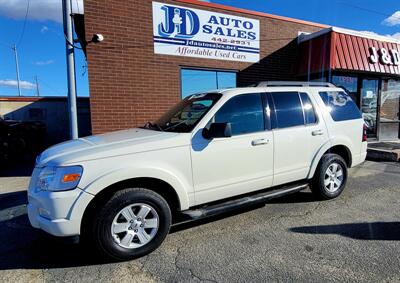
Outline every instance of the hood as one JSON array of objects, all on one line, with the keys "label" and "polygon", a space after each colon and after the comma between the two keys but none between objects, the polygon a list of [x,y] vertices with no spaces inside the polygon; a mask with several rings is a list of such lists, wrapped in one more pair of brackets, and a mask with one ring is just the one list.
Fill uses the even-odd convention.
[{"label": "hood", "polygon": [[54,166],[65,164],[76,163],[80,161],[96,159],[97,158],[105,158],[120,155],[124,155],[153,150],[186,145],[190,142],[190,134],[186,134],[156,131],[152,130],[137,128],[90,136],[61,143],[53,146],[44,151],[37,159],[37,166],[49,165]]}]

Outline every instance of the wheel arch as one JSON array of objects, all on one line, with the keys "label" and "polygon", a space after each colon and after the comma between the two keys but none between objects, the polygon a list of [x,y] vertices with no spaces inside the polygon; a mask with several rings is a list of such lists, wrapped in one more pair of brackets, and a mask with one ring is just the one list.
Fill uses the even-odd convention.
[{"label": "wheel arch", "polygon": [[353,162],[350,147],[343,143],[332,144],[328,143],[323,146],[320,149],[314,159],[310,168],[309,175],[308,173],[308,178],[311,179],[314,175],[319,163],[320,163],[322,156],[328,153],[332,153],[337,154],[342,157],[345,161],[348,168],[350,168]]},{"label": "wheel arch", "polygon": [[163,180],[157,178],[151,177],[136,177],[132,178],[121,180],[106,187],[99,191],[89,203],[83,213],[81,224],[81,235],[82,233],[82,229],[87,226],[87,222],[92,218],[96,210],[100,208],[106,201],[110,199],[113,194],[118,191],[123,189],[136,187],[145,188],[155,192],[162,196],[167,202],[170,207],[172,215],[173,214],[181,210],[182,210],[182,204],[178,194],[174,188],[167,182]]},{"label": "wheel arch", "polygon": [[336,145],[327,150],[324,154],[331,153],[337,154],[338,155],[342,157],[346,163],[347,167],[350,168],[352,164],[352,157],[350,149],[346,146],[342,144],[338,145]]},{"label": "wheel arch", "polygon": [[171,212],[188,209],[193,197],[190,193],[193,189],[189,182],[191,181],[186,179],[182,176],[177,176],[168,170],[153,167],[139,168],[131,166],[124,168],[118,168],[100,176],[91,182],[82,184],[80,188],[85,192],[94,196],[92,200],[79,212],[81,216],[76,218],[82,219],[81,223],[81,227],[85,227],[85,222],[94,210],[100,206],[116,191],[124,188],[137,187],[147,188],[156,192],[166,199],[171,208]]}]

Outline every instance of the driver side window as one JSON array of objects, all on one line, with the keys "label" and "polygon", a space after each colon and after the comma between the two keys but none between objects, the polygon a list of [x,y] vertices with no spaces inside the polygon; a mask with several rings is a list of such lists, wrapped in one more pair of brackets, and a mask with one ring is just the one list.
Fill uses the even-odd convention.
[{"label": "driver side window", "polygon": [[238,135],[262,131],[264,131],[264,115],[263,110],[262,99],[261,94],[257,93],[252,94],[245,94],[236,96],[227,101],[217,112],[213,117],[212,122],[219,123],[231,123],[232,135]]}]

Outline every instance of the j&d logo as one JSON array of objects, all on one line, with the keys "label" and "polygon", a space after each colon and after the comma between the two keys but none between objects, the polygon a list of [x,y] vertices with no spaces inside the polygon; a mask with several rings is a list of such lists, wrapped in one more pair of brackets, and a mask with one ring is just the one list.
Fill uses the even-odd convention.
[{"label": "j&d logo", "polygon": [[196,13],[191,10],[183,8],[174,7],[165,5],[161,8],[164,12],[165,16],[164,18],[164,22],[158,25],[158,29],[159,35],[167,37],[186,38],[191,38],[199,32],[200,27],[200,23],[199,18]]}]

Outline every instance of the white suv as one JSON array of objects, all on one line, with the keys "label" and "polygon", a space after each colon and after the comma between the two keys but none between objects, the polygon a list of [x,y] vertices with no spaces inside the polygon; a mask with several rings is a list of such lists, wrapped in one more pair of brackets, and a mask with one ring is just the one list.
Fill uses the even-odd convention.
[{"label": "white suv", "polygon": [[324,199],[335,198],[344,190],[347,177],[347,168],[358,165],[365,160],[367,146],[364,122],[356,105],[343,90],[327,83],[263,82],[254,87],[229,89],[192,95],[181,101],[155,123],[148,123],[143,127],[86,137],[52,146],[38,157],[28,190],[28,214],[32,225],[56,236],[67,236],[80,235],[81,239],[93,244],[108,257],[119,260],[129,259],[144,255],[156,249],[167,235],[171,225],[182,219],[189,220],[208,216],[304,189],[309,186],[315,195]]}]

